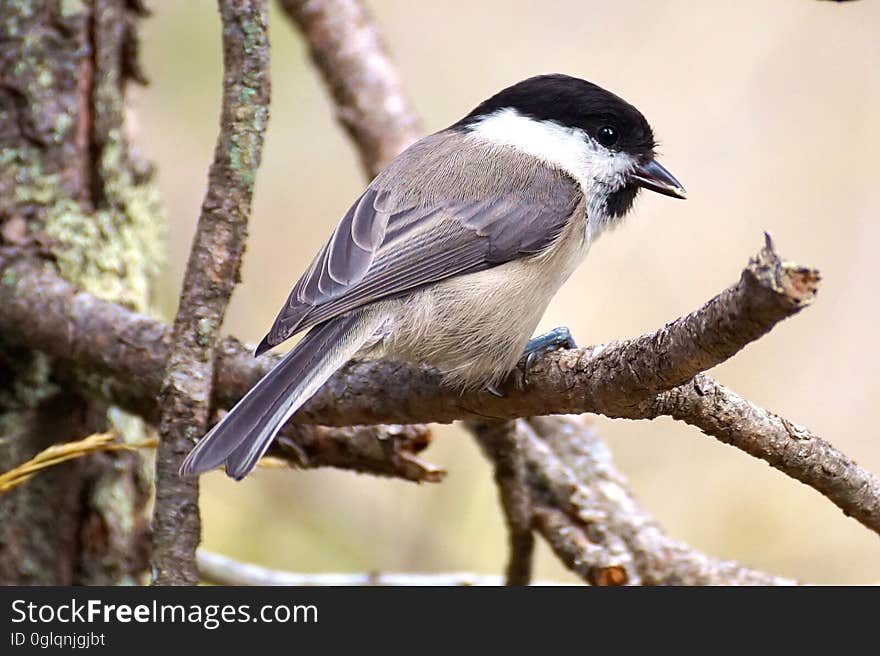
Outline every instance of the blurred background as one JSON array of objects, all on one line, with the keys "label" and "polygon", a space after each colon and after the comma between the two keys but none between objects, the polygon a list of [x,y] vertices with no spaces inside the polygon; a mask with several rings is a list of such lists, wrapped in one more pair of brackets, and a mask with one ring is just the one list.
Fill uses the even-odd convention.
[{"label": "blurred background", "polygon": [[[770,230],[782,255],[821,269],[823,284],[816,304],[711,373],[750,400],[809,427],[875,473],[880,472],[880,436],[877,429],[880,359],[876,344],[880,311],[874,277],[880,234],[877,154],[880,150],[880,3],[795,0],[694,3],[689,1],[503,0],[424,2],[373,0],[372,7],[427,133],[444,128],[498,89],[535,73],[563,72],[589,79],[624,97],[644,111],[661,143],[662,161],[690,191],[686,203],[644,193],[627,223],[599,243],[552,304],[541,327],[568,325],[580,345],[639,335],[690,311],[735,280]],[[205,546],[230,556],[293,571],[501,571],[506,557],[504,532],[490,470],[472,441],[456,426],[440,426],[426,458],[450,471],[442,485],[416,485],[327,470],[307,472],[261,470],[239,484],[216,472],[203,478],[202,500]],[[880,582],[880,541],[821,496],[761,462],[671,420],[634,422],[595,419],[640,500],[672,535],[710,554],[815,583]],[[296,279],[365,183],[353,149],[335,123],[329,102],[298,35],[272,4],[273,106],[243,272],[224,329],[251,343],[260,340]],[[168,262],[160,288],[160,308],[171,318],[216,139],[221,75],[219,24],[214,1],[162,1],[146,24],[142,57],[152,85],[134,93],[140,149],[156,162],[169,217]],[[542,544],[537,578],[574,581]]]}]

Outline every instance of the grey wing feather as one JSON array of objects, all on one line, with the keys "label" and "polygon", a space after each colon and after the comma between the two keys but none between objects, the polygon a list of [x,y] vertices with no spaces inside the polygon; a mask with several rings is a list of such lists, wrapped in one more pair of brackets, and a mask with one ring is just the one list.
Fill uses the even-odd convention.
[{"label": "grey wing feather", "polygon": [[538,253],[550,245],[565,226],[580,200],[577,184],[564,176],[548,175],[549,192],[539,197],[531,197],[521,190],[514,190],[487,200],[454,200],[443,203],[394,202],[388,193],[374,183],[345,215],[330,239],[294,288],[273,326],[257,350],[258,354],[285,340],[294,333],[370,303],[450,277],[486,269],[520,257]]},{"label": "grey wing feather", "polygon": [[353,283],[361,279],[369,268],[380,245],[389,217],[389,213],[377,211],[373,205],[378,192],[369,188],[348,211],[307,272],[296,285],[289,300],[289,305],[293,305],[292,301],[308,305],[314,305],[343,293]]}]

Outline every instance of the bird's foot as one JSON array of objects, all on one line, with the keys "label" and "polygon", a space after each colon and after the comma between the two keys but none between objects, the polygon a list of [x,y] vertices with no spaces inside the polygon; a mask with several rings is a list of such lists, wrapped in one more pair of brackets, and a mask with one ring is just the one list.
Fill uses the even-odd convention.
[{"label": "bird's foot", "polygon": [[557,327],[543,334],[533,338],[528,342],[518,366],[520,370],[522,387],[526,387],[528,383],[528,372],[541,357],[548,353],[562,349],[572,349],[578,348],[567,327]]},{"label": "bird's foot", "polygon": [[[520,372],[521,387],[525,387],[528,382],[528,372],[543,355],[556,350],[578,348],[567,327],[558,327],[532,339],[527,344],[517,366]],[[502,387],[503,381],[486,386],[485,390],[497,398],[505,398],[506,394]]]}]

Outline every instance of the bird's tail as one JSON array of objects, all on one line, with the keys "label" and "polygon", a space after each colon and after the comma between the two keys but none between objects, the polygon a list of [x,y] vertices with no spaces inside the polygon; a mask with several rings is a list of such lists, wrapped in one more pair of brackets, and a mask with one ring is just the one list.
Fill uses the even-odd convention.
[{"label": "bird's tail", "polygon": [[240,480],[252,470],[286,421],[344,364],[372,337],[385,318],[374,312],[357,312],[335,318],[314,327],[269,373],[264,376],[192,450],[187,456],[180,469],[181,475],[196,474],[208,471],[225,463],[227,476]]}]

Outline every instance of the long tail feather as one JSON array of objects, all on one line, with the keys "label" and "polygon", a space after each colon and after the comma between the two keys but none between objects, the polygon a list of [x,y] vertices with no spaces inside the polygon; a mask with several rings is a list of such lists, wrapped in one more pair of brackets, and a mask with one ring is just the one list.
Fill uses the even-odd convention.
[{"label": "long tail feather", "polygon": [[239,480],[250,472],[265,452],[283,425],[327,380],[335,371],[348,361],[375,332],[384,318],[372,313],[355,313],[330,320],[313,328],[267,375],[263,377],[193,449],[185,459],[180,471],[181,475],[196,474],[211,470],[225,463],[227,475]]}]

